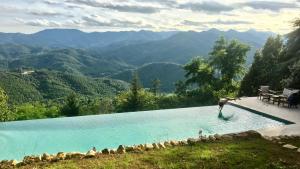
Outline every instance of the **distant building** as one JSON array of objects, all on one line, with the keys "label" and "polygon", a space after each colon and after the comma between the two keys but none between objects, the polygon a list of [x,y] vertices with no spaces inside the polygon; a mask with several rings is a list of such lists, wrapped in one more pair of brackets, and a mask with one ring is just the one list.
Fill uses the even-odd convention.
[{"label": "distant building", "polygon": [[24,75],[28,75],[32,73],[34,73],[34,71],[32,70],[30,71],[24,71],[20,74]]}]

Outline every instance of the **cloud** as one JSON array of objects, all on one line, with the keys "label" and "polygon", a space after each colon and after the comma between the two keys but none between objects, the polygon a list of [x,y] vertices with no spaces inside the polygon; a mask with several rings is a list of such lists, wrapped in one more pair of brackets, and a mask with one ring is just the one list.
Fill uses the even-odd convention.
[{"label": "cloud", "polygon": [[46,20],[47,19],[39,19],[26,21],[22,19],[18,18],[16,20],[21,23],[25,24],[26,25],[34,26],[45,27],[59,27],[62,25],[59,22]]},{"label": "cloud", "polygon": [[118,4],[108,3],[104,3],[93,0],[69,0],[66,2],[68,2],[80,5],[85,5],[93,7],[98,7],[110,9],[119,11],[120,12],[126,12],[139,13],[143,13],[148,14],[155,13],[160,11],[160,8],[155,7],[151,6],[134,5],[122,4],[123,5]]},{"label": "cloud", "polygon": [[238,25],[253,24],[253,22],[244,21],[238,20],[223,20],[217,19],[219,20],[211,21],[207,21],[203,22],[195,21],[185,20],[181,22],[182,25],[195,26],[202,26],[207,24],[220,25]]},{"label": "cloud", "polygon": [[252,2],[247,2],[238,4],[238,5],[243,6],[250,7],[254,9],[262,9],[274,11],[280,11],[281,9],[292,8],[299,8],[299,6],[298,5],[294,3],[278,2],[262,1],[250,1]]},{"label": "cloud", "polygon": [[86,17],[82,17],[83,23],[81,23],[87,26],[100,27],[107,27],[124,28],[153,28],[153,26],[149,24],[144,24],[140,21],[130,21],[126,20],[112,19],[108,21],[102,21],[94,17],[90,17],[84,16]]},{"label": "cloud", "polygon": [[47,16],[51,17],[56,16],[65,15],[63,14],[58,12],[44,11],[30,11],[29,14],[37,16]]},{"label": "cloud", "polygon": [[197,3],[193,3],[193,2],[182,4],[179,5],[179,8],[184,9],[189,9],[193,11],[199,11],[211,13],[219,13],[223,11],[230,11],[234,10],[234,8],[230,6],[225,5],[214,1],[203,1],[205,2]]}]

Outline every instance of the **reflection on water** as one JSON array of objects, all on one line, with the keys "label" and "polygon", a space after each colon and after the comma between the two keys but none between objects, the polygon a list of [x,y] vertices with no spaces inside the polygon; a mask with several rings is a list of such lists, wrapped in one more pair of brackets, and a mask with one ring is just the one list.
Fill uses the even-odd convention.
[{"label": "reflection on water", "polygon": [[222,112],[223,111],[219,111],[218,118],[222,120],[227,121],[232,120],[234,116],[234,114],[232,114],[228,116],[224,116]]}]

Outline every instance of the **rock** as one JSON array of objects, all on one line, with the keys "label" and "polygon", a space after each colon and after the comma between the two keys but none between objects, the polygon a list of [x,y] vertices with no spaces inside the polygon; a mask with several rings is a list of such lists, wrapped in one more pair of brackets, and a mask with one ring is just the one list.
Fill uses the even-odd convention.
[{"label": "rock", "polygon": [[66,156],[65,160],[66,159],[81,159],[85,157],[85,154],[78,152],[70,152],[72,153],[67,153]]},{"label": "rock", "polygon": [[109,150],[110,154],[116,154],[118,152],[114,149],[111,149]]},{"label": "rock", "polygon": [[92,150],[90,150],[86,153],[85,158],[92,158],[96,156],[96,151]]},{"label": "rock", "polygon": [[215,140],[221,140],[221,135],[217,134],[216,134],[213,136],[217,139]]},{"label": "rock", "polygon": [[136,146],[142,150],[146,149],[145,148],[143,144],[138,144],[140,145]]},{"label": "rock", "polygon": [[234,134],[233,137],[238,138],[261,138],[262,136],[261,134],[256,131],[252,130],[247,131]]},{"label": "rock", "polygon": [[292,149],[292,150],[297,149],[297,147],[290,144],[286,144],[282,146],[285,148]]},{"label": "rock", "polygon": [[175,146],[179,145],[178,141],[173,140],[171,142],[170,140],[170,144],[173,146]]},{"label": "rock", "polygon": [[59,154],[58,152],[56,156],[58,160],[64,160],[66,157],[66,153],[62,152],[59,152]]},{"label": "rock", "polygon": [[10,160],[9,163],[10,166],[16,166],[18,163],[18,161],[16,160]]},{"label": "rock", "polygon": [[208,138],[209,141],[215,141],[217,139],[212,135],[211,134]]},{"label": "rock", "polygon": [[26,164],[30,164],[38,162],[42,161],[41,160],[41,156],[35,156],[31,155],[33,156],[26,156],[23,158],[23,162]]},{"label": "rock", "polygon": [[152,150],[154,148],[152,144],[145,144],[144,147],[146,151]]},{"label": "rock", "polygon": [[233,136],[229,134],[225,134],[220,137],[224,140],[232,140],[233,138]]},{"label": "rock", "polygon": [[145,146],[141,146],[139,145],[137,146],[133,146],[134,150],[132,150],[136,153],[144,152],[143,151],[143,149],[141,147],[145,148],[143,147]]},{"label": "rock", "polygon": [[298,152],[300,153],[300,148],[298,148],[297,151]]},{"label": "rock", "polygon": [[132,146],[126,146],[125,149],[126,152],[129,152],[134,151],[134,147]]},{"label": "rock", "polygon": [[157,143],[153,143],[153,145],[152,143],[153,149],[159,149],[159,145]]},{"label": "rock", "polygon": [[49,153],[43,153],[41,157],[42,162],[43,161],[50,162],[53,158],[53,156],[48,154]]},{"label": "rock", "polygon": [[165,147],[171,147],[171,145],[169,141],[166,141],[163,143]]},{"label": "rock", "polygon": [[104,154],[110,154],[110,151],[106,148],[101,151],[103,155]]},{"label": "rock", "polygon": [[209,138],[205,136],[201,136],[201,138],[200,136],[197,142],[208,142],[209,140]]},{"label": "rock", "polygon": [[286,143],[282,141],[280,141],[279,140],[278,144],[282,145]]},{"label": "rock", "polygon": [[166,148],[164,144],[165,143],[158,143],[159,148],[164,149]]},{"label": "rock", "polygon": [[117,153],[122,154],[126,153],[125,147],[123,145],[119,145],[119,147],[117,149]]},{"label": "rock", "polygon": [[188,139],[187,140],[187,141],[189,145],[193,145],[197,143],[199,140],[200,139],[190,138]]},{"label": "rock", "polygon": [[0,163],[0,169],[5,168],[10,168],[14,167],[18,165],[18,162],[15,160],[2,160]]},{"label": "rock", "polygon": [[183,145],[188,145],[188,142],[186,140],[182,140],[178,142],[180,143],[178,144]]}]

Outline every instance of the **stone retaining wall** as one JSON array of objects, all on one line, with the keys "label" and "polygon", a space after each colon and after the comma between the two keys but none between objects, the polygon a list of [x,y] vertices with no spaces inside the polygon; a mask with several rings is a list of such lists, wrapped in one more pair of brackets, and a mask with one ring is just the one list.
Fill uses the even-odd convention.
[{"label": "stone retaining wall", "polygon": [[[36,156],[35,155],[29,156],[25,156],[21,162],[14,160],[2,160],[0,163],[0,169],[5,168],[11,168],[24,165],[41,162],[57,162],[62,160],[77,159],[91,158],[100,157],[104,155],[114,154],[135,153],[140,153],[146,151],[161,149],[165,149],[167,147],[182,146],[189,145],[193,145],[204,142],[212,142],[220,140],[228,140],[244,138],[254,138],[254,137],[258,138],[262,137],[258,132],[254,131],[246,131],[246,132],[227,134],[221,135],[217,134],[208,136],[202,136],[198,138],[190,138],[186,140],[180,140],[178,141],[174,140],[157,143],[147,144],[142,144],[130,146],[121,145],[116,149],[110,149],[106,148],[100,151],[89,150],[87,153],[73,152],[65,153],[67,152],[60,152],[55,155],[53,155],[46,153]],[[273,138],[263,137],[269,140],[273,140]],[[276,140],[280,140],[279,136],[278,138],[274,138]]]}]

